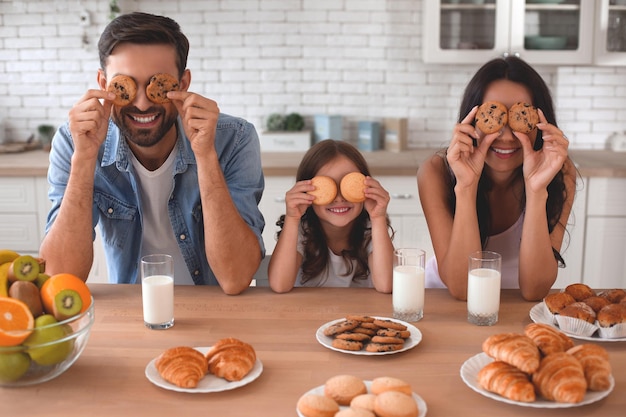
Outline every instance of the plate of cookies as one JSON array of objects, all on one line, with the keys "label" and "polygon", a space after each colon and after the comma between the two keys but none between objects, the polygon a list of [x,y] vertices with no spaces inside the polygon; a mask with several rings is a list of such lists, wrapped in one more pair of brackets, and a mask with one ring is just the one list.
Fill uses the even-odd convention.
[{"label": "plate of cookies", "polygon": [[406,351],[416,346],[421,342],[422,334],[417,328],[409,323],[400,320],[384,317],[361,315],[347,315],[346,317],[334,320],[323,325],[316,331],[316,337],[319,343],[328,348],[335,351],[357,355],[385,355],[398,353]]},{"label": "plate of cookies", "polygon": [[179,346],[167,349],[158,356],[150,361],[146,367],[145,374],[148,380],[157,386],[172,391],[191,393],[206,393],[226,391],[244,386],[257,379],[263,371],[263,365],[250,345],[234,338],[226,338],[218,341],[211,347],[195,347]]},{"label": "plate of cookies", "polygon": [[548,294],[543,301],[532,307],[529,313],[530,317],[534,322],[552,325],[572,337],[583,340],[601,342],[613,342],[626,341],[626,291],[622,289],[614,289],[597,291],[582,283],[569,284],[563,291]]},{"label": "plate of cookies", "polygon": [[[401,379],[388,376],[378,377],[371,380],[363,380],[359,377],[347,374],[331,376],[324,384],[310,390],[302,395],[297,402],[296,410],[299,417],[311,417],[323,415],[365,415],[390,416],[425,417],[427,412],[426,402],[412,390],[411,385]],[[355,413],[349,414],[349,410]]]}]

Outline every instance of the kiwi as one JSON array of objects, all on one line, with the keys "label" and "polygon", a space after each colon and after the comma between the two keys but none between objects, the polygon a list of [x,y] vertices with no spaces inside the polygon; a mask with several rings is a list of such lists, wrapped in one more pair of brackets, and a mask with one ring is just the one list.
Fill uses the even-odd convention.
[{"label": "kiwi", "polygon": [[39,260],[29,255],[22,255],[13,260],[8,271],[8,278],[10,282],[19,281],[34,281],[40,272]]},{"label": "kiwi", "polygon": [[51,276],[45,273],[39,273],[37,277],[34,282],[40,290],[46,280],[47,281],[50,277]]},{"label": "kiwi", "polygon": [[23,301],[29,308],[35,318],[43,314],[43,308],[38,287],[33,282],[25,281],[15,281],[9,288],[9,296]]},{"label": "kiwi", "polygon": [[52,313],[57,320],[60,321],[67,319],[76,315],[81,311],[83,304],[80,295],[77,291],[70,289],[65,289],[58,292],[55,296]]}]

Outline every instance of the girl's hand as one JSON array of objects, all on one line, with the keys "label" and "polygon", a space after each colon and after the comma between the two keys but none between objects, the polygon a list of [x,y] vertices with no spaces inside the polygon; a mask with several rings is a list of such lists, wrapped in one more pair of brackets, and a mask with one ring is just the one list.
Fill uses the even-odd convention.
[{"label": "girl's hand", "polygon": [[92,89],[87,91],[72,108],[69,113],[69,127],[74,144],[76,153],[80,153],[85,159],[95,158],[101,145],[105,141],[112,105],[112,100],[116,99],[114,93],[101,90]]},{"label": "girl's hand", "polygon": [[286,213],[286,217],[296,218],[299,220],[304,214],[308,207],[312,205],[313,200],[315,200],[315,196],[307,194],[307,192],[315,190],[315,186],[312,185],[311,180],[304,180],[296,183],[285,195]]},{"label": "girl's hand", "polygon": [[536,127],[541,130],[544,143],[542,148],[537,151],[533,150],[533,145],[527,135],[519,132],[514,132],[515,135],[521,142],[524,154],[523,173],[527,190],[536,192],[545,191],[548,185],[554,177],[562,168],[567,158],[569,142],[561,130],[557,127],[548,123],[543,113],[540,109],[538,110],[540,121]]},{"label": "girl's hand", "polygon": [[367,176],[365,179],[365,195],[366,199],[363,205],[368,212],[371,220],[378,217],[385,217],[387,213],[387,209],[390,199],[389,193],[386,191],[378,181],[371,177]]},{"label": "girl's hand", "polygon": [[485,158],[490,147],[493,142],[500,134],[500,132],[484,135],[481,139],[481,133],[471,124],[475,117],[479,106],[475,106],[460,123],[456,125],[453,132],[453,136],[447,151],[447,160],[456,178],[457,184],[464,187],[477,184],[483,170]]}]

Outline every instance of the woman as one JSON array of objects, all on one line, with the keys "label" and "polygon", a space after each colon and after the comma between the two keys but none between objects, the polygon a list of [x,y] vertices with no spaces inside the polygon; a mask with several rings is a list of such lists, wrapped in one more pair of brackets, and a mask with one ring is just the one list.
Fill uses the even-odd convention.
[{"label": "woman", "polygon": [[[502,254],[502,288],[520,288],[522,296],[528,300],[539,300],[548,293],[556,278],[559,264],[564,264],[560,251],[575,193],[576,170],[567,153],[568,140],[557,126],[550,91],[539,74],[525,62],[515,57],[497,58],[482,66],[467,85],[460,108],[459,121],[453,131],[451,142],[446,150],[429,158],[418,170],[417,178],[420,197],[436,255],[427,264],[427,286],[445,286],[456,299],[465,300],[467,295],[467,260],[470,253],[480,250],[491,250]],[[514,131],[507,125],[495,133],[485,134],[473,125],[479,105],[488,101],[496,101],[509,108],[518,101],[532,104],[538,109],[539,119],[535,129],[527,134]]]}]

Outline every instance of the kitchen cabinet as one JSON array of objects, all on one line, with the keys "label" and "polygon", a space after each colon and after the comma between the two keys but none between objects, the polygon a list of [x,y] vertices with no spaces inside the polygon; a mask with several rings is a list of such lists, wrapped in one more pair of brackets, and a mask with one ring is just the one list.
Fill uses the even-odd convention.
[{"label": "kitchen cabinet", "polygon": [[564,288],[569,284],[582,282],[582,274],[584,251],[585,236],[587,191],[586,184],[589,179],[578,178],[576,192],[573,206],[568,221],[560,252],[566,264],[566,268],[559,268],[557,278],[552,288]]},{"label": "kitchen cabinet", "polygon": [[591,64],[593,59],[594,17],[594,2],[587,0],[546,1],[516,0],[431,0],[423,2],[423,44],[424,62],[429,63],[472,63],[481,64],[499,55],[513,54],[519,56],[527,62],[537,64]]},{"label": "kitchen cabinet", "polygon": [[582,281],[594,288],[626,288],[626,178],[611,178],[593,177],[587,179],[588,195],[586,227],[584,251],[584,260]]},{"label": "kitchen cabinet", "polygon": [[626,0],[596,0],[595,44],[594,53],[594,63],[598,65],[626,65]]},{"label": "kitchen cabinet", "polygon": [[[425,250],[427,259],[432,256],[433,252],[429,233],[419,200],[415,176],[378,176],[377,179],[389,193],[391,198],[388,208],[388,212],[395,234],[393,242],[395,247],[418,247]],[[279,229],[275,224],[279,217],[285,213],[285,193],[295,184],[295,178],[290,176],[265,176],[266,184],[264,193],[259,206],[264,216],[266,223],[263,236],[267,254],[272,254],[276,244],[276,234]]]}]

